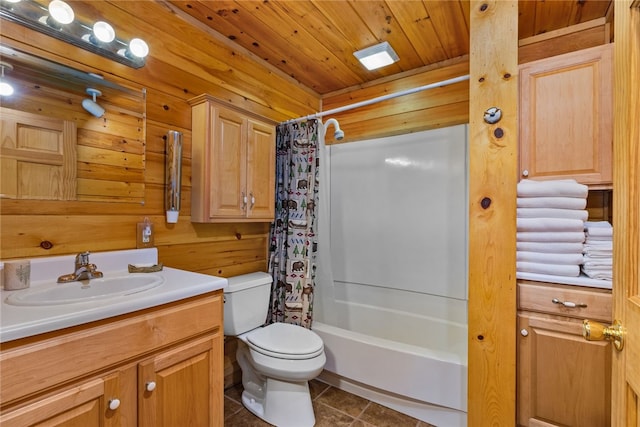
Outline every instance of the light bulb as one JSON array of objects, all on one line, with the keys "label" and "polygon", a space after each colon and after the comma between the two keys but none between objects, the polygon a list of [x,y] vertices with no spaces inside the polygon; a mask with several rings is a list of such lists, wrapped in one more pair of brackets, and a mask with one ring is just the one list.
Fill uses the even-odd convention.
[{"label": "light bulb", "polygon": [[68,4],[61,0],[54,0],[49,4],[48,9],[51,17],[56,21],[61,24],[69,24],[73,21],[75,16],[72,8]]},{"label": "light bulb", "polygon": [[8,83],[4,81],[0,81],[0,96],[11,96],[14,92],[14,90],[12,86]]},{"label": "light bulb", "polygon": [[93,34],[98,41],[105,43],[109,43],[115,39],[115,31],[111,25],[103,21],[99,21],[94,24],[93,29]]},{"label": "light bulb", "polygon": [[0,62],[0,96],[10,96],[14,93],[14,89],[11,84],[7,83],[5,80],[5,68],[9,70],[13,70],[13,66],[11,64],[4,62]]},{"label": "light bulb", "polygon": [[130,41],[129,46],[129,52],[136,57],[140,58],[144,58],[148,55],[149,51],[149,47],[145,41],[139,38],[135,38]]}]

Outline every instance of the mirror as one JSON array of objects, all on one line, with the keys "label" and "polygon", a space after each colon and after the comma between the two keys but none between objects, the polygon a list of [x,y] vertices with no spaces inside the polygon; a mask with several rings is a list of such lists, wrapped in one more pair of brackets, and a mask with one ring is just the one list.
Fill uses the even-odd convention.
[{"label": "mirror", "polygon": [[99,75],[85,72],[29,54],[0,43],[0,65],[4,70],[3,82],[12,85],[14,94],[1,97],[0,118],[2,125],[0,132],[0,159],[1,163],[0,198],[7,199],[101,201],[132,203],[144,203],[145,138],[146,122],[146,91],[122,86],[103,78]]}]

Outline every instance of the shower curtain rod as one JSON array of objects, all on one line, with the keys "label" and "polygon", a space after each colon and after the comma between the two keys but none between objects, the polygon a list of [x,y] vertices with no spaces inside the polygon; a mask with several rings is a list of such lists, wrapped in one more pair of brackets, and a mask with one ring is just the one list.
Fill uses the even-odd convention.
[{"label": "shower curtain rod", "polygon": [[464,75],[434,83],[433,83],[402,91],[389,94],[363,101],[351,104],[325,111],[286,121],[282,124],[287,124],[324,117],[324,116],[337,113],[365,106],[402,96],[411,94],[430,89],[445,86],[467,80],[469,79],[470,75]]}]

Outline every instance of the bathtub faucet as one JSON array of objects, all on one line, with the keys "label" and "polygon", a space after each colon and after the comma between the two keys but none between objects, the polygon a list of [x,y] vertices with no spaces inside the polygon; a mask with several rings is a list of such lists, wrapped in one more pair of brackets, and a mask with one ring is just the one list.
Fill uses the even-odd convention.
[{"label": "bathtub faucet", "polygon": [[96,265],[89,262],[89,252],[87,251],[76,255],[75,262],[75,269],[74,273],[64,275],[60,276],[57,280],[58,283],[64,283],[103,277],[103,273],[97,270]]}]

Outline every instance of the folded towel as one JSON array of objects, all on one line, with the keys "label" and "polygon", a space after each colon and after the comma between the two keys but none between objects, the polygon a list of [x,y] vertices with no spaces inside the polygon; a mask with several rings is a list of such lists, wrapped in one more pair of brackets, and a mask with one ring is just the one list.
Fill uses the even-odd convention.
[{"label": "folded towel", "polygon": [[611,229],[612,225],[607,221],[586,221],[585,224],[585,228],[600,228]]},{"label": "folded towel", "polygon": [[517,241],[528,242],[577,242],[582,243],[584,240],[584,232],[517,232],[516,237]]},{"label": "folded towel", "polygon": [[613,264],[612,258],[593,258],[584,256],[583,261],[583,266],[590,269],[595,268],[606,268],[611,269]]},{"label": "folded towel", "polygon": [[568,253],[557,253],[559,254],[549,253],[529,252],[517,251],[517,261],[554,264],[575,265],[579,265],[583,263],[584,257],[579,253],[572,254]]},{"label": "folded towel", "polygon": [[588,237],[613,237],[613,229],[610,223],[603,221],[598,222],[586,221],[585,224],[585,232]]},{"label": "folded towel", "polygon": [[554,254],[563,253],[579,253],[583,251],[583,243],[579,242],[526,242],[516,241],[516,247],[517,251],[537,252]]},{"label": "folded towel", "polygon": [[571,265],[549,264],[542,263],[522,262],[517,262],[516,267],[517,271],[542,274],[547,274],[559,276],[577,277],[580,273],[580,267],[577,265]]},{"label": "folded towel", "polygon": [[582,272],[589,277],[594,279],[607,280],[612,280],[613,275],[611,269],[590,269],[582,267]]},{"label": "folded towel", "polygon": [[588,211],[586,210],[567,209],[547,208],[517,208],[517,217],[522,218],[554,218],[577,219],[585,222],[588,218]]},{"label": "folded towel", "polygon": [[589,257],[593,259],[612,258],[613,254],[613,251],[601,251],[603,252],[589,250],[589,251],[584,250],[584,255]]},{"label": "folded towel", "polygon": [[588,186],[578,183],[574,180],[559,180],[539,181],[524,179],[517,184],[517,193],[518,197],[563,197],[586,198],[588,194]]},{"label": "folded towel", "polygon": [[579,232],[583,232],[584,228],[584,222],[580,220],[576,219],[552,218],[517,218],[517,231],[523,231],[527,232],[536,231],[560,231],[571,232],[575,231]]},{"label": "folded towel", "polygon": [[585,246],[587,246],[590,248],[598,250],[613,250],[613,243],[612,239],[600,240],[593,240],[587,237],[585,240]]},{"label": "folded towel", "polygon": [[593,243],[602,242],[600,243],[608,242],[612,242],[612,236],[607,236],[589,235],[588,238],[585,232],[585,235],[586,241]]},{"label": "folded towel", "polygon": [[586,206],[586,198],[558,197],[531,197],[527,198],[517,197],[517,208],[545,208],[568,209],[584,210]]}]

